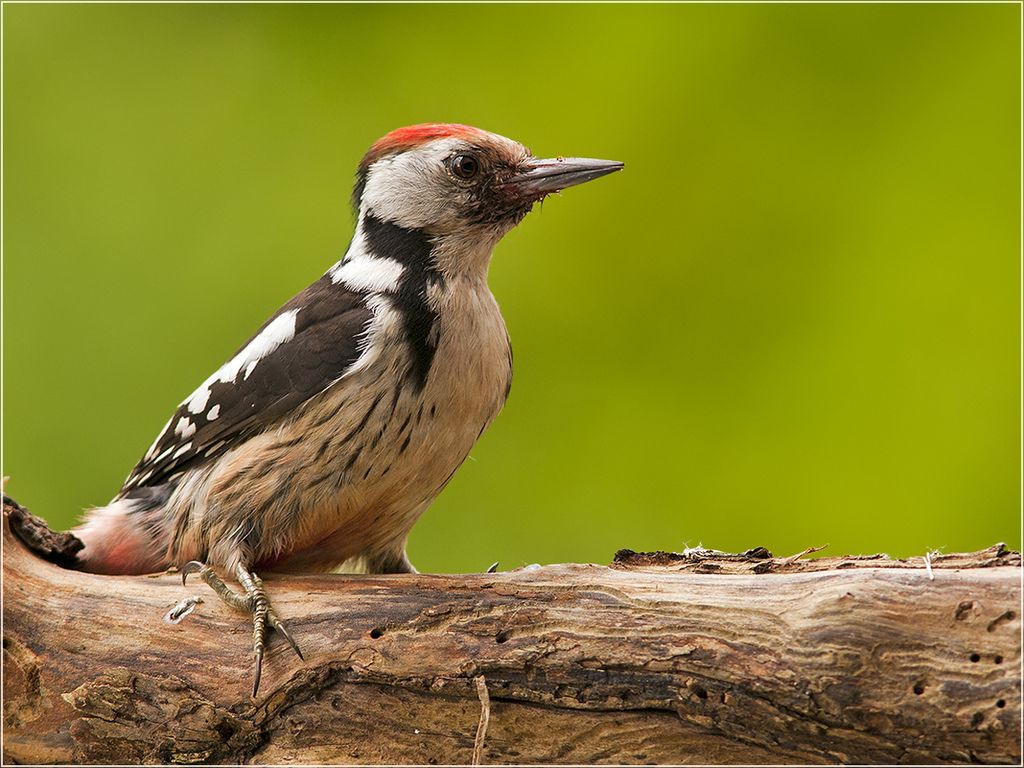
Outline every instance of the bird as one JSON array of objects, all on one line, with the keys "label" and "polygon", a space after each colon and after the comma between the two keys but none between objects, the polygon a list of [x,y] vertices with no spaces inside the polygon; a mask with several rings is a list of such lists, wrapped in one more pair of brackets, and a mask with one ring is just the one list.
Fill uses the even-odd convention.
[{"label": "bird", "polygon": [[504,320],[486,279],[493,249],[545,196],[623,169],[622,162],[572,157],[537,158],[519,142],[472,126],[452,123],[426,123],[395,129],[372,144],[358,165],[352,198],[356,227],[344,257],[274,313],[236,353],[183,400],[109,505],[91,508],[73,533],[84,543],[77,565],[84,571],[105,574],[144,574],[178,567],[183,580],[196,573],[231,607],[249,614],[253,632],[253,697],[257,696],[268,633],[279,632],[301,658],[301,650],[272,606],[258,572],[311,573],[344,569],[373,573],[416,573],[406,554],[406,540],[415,522],[450,480],[506,402],[512,383],[512,351]]}]

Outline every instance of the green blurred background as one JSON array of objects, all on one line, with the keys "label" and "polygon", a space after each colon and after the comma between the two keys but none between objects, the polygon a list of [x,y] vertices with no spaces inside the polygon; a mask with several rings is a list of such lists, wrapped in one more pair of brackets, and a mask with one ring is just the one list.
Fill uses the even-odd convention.
[{"label": "green blurred background", "polygon": [[370,142],[396,126],[425,121],[465,121],[521,140],[536,152],[625,160],[627,171],[548,200],[499,246],[490,275],[515,348],[516,380],[505,410],[413,533],[409,555],[422,570],[480,570],[493,562],[609,561],[616,548],[677,549],[689,543],[736,551],[761,544],[782,555],[829,542],[829,552],[917,554],[1020,543],[1020,12],[1016,5],[462,6],[4,5],[4,467],[9,493],[58,526],[70,526],[83,507],[107,502],[177,404],[275,309],[341,257],[352,229],[347,201],[355,165]]}]

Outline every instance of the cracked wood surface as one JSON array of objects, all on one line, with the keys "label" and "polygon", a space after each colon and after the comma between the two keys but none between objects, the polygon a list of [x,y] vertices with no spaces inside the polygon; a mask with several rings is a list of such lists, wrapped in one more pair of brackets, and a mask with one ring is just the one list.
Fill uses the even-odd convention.
[{"label": "cracked wood surface", "polygon": [[[272,600],[307,655],[300,663],[279,638],[272,638],[260,696],[252,701],[248,624],[198,583],[183,587],[177,574],[112,578],[70,571],[40,558],[11,533],[11,513],[33,549],[66,564],[75,544],[25,524],[26,515],[4,504],[4,762],[470,763],[482,712],[476,678],[483,676],[489,696],[489,721],[480,751],[482,763],[898,763],[975,762],[1020,763],[1020,556],[998,547],[972,554],[932,556],[930,577],[922,560],[773,558],[760,548],[741,555],[620,552],[613,566],[562,565],[494,574],[357,576],[266,576]],[[180,624],[164,623],[166,611],[190,594],[204,599]]]}]

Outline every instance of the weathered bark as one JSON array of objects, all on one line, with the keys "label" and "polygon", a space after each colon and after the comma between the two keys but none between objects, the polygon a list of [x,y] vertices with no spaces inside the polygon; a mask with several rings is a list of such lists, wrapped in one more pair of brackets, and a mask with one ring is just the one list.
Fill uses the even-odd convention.
[{"label": "weathered bark", "polygon": [[[975,554],[935,556],[928,571],[922,558],[894,562],[885,558],[778,559],[759,549],[740,556],[621,553],[612,566],[562,565],[494,574],[446,575],[267,577],[272,600],[307,655],[300,663],[279,637],[273,639],[258,700],[250,699],[249,631],[244,617],[223,606],[199,581],[184,588],[178,576],[106,577],[76,572],[42,560],[13,536],[4,506],[4,755],[7,762],[292,762],[455,763],[472,761],[475,747],[483,762],[760,763],[1020,762],[1020,556],[999,546]],[[174,626],[161,617],[189,594],[204,598],[193,614]],[[74,557],[68,540],[32,542],[54,559]]]}]

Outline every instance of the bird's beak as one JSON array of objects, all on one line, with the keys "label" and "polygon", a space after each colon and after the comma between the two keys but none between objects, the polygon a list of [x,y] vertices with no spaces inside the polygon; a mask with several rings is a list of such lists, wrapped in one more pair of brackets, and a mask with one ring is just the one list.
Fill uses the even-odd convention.
[{"label": "bird's beak", "polygon": [[575,185],[581,184],[620,170],[624,167],[623,162],[584,158],[556,158],[552,159],[531,159],[525,163],[517,173],[505,181],[501,185],[523,200],[538,200],[548,194],[554,193]]}]

